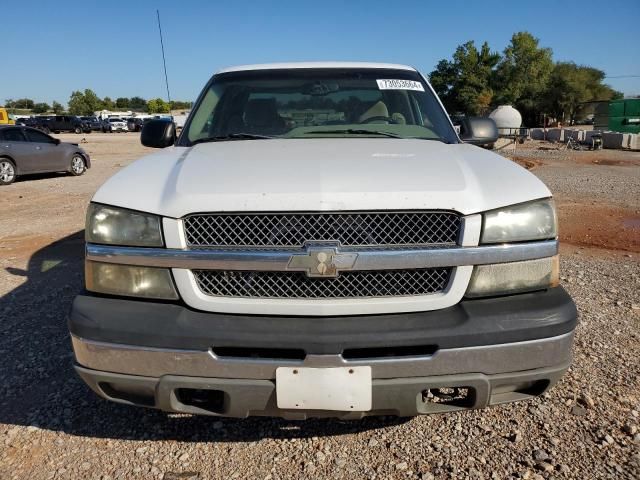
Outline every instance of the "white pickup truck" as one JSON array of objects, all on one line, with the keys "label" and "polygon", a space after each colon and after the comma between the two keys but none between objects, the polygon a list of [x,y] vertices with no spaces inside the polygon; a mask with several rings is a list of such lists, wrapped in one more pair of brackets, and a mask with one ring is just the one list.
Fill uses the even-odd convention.
[{"label": "white pickup truck", "polygon": [[507,159],[474,145],[492,143],[497,136],[495,124],[489,119],[465,119],[459,136],[427,80],[413,68],[400,65],[360,63],[296,63],[236,67],[217,72],[202,91],[178,139],[173,121],[153,120],[144,126],[140,140],[147,146],[164,148],[120,170],[98,190],[88,208],[86,230],[86,290],[76,297],[68,320],[79,375],[102,397],[116,402],[158,408],[166,411],[239,417],[266,415],[298,419],[316,416],[351,418],[380,414],[411,415],[476,408],[530,398],[548,390],[569,367],[577,315],[573,301],[558,283],[559,273],[556,213],[549,189],[533,175]]},{"label": "white pickup truck", "polygon": [[121,118],[117,117],[109,117],[106,122],[106,131],[110,133],[117,132],[127,132],[128,130],[127,122]]}]

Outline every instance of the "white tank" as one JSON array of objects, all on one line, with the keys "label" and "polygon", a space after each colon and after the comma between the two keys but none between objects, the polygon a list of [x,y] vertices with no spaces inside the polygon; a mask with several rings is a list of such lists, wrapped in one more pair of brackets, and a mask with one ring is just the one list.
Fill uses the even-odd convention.
[{"label": "white tank", "polygon": [[503,105],[498,107],[490,113],[489,118],[494,120],[498,128],[500,134],[505,134],[514,133],[516,132],[510,132],[510,129],[515,129],[520,127],[522,123],[522,116],[516,109],[509,105]]}]

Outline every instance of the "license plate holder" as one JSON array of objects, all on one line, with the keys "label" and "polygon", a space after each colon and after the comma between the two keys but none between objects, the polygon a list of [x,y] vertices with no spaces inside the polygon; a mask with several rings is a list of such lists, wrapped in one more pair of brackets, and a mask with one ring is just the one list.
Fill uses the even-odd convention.
[{"label": "license plate holder", "polygon": [[288,409],[322,410],[345,411],[369,411],[372,407],[372,375],[370,366],[359,366],[357,367],[340,367],[322,368],[300,367],[277,367],[276,372],[276,398],[278,408]]}]

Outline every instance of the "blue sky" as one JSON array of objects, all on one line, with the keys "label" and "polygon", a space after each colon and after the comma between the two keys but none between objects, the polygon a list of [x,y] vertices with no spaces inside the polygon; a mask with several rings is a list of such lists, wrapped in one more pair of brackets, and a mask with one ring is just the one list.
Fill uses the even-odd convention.
[{"label": "blue sky", "polygon": [[[524,2],[403,0],[398,2],[373,0],[183,1],[117,0],[98,1],[44,0],[13,1],[3,0],[0,19],[2,44],[0,84],[0,103],[9,98],[29,97],[39,101],[66,103],[72,90],[91,88],[101,97],[138,96],[148,98],[166,95],[155,12],[159,7],[162,21],[171,94],[174,99],[193,100],[212,73],[222,67],[240,64],[280,61],[325,60],[357,60],[408,63],[428,74],[440,59],[450,57],[456,46],[468,40],[488,41],[492,49],[502,51],[515,31],[527,30],[539,38],[543,46],[552,48],[555,60],[569,60],[596,67],[613,76],[640,75],[640,0]],[[610,85],[626,94],[640,94],[640,77],[606,79]]]}]

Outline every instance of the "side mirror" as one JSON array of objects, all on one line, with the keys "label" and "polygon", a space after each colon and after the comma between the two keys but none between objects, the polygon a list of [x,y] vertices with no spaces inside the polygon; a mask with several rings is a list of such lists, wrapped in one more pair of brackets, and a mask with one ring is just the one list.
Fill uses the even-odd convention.
[{"label": "side mirror", "polygon": [[493,144],[498,140],[498,129],[493,119],[476,117],[465,117],[461,119],[460,130],[460,138],[466,143],[480,146]]},{"label": "side mirror", "polygon": [[61,140],[57,138],[52,139],[54,140],[54,144],[57,145],[59,145],[61,142]]},{"label": "side mirror", "polygon": [[155,148],[164,148],[173,145],[176,139],[176,132],[175,125],[172,121],[165,119],[155,119],[147,122],[143,127],[141,133],[141,143],[145,146]]}]

